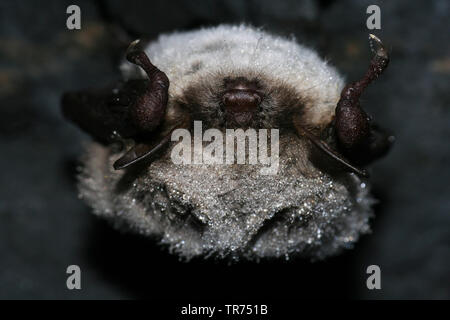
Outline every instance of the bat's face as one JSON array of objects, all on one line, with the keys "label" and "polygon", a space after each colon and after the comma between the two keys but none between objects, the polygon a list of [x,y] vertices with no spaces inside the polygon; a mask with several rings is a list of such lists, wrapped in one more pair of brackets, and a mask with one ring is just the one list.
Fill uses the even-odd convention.
[{"label": "bat's face", "polygon": [[245,74],[238,75],[217,74],[214,80],[199,81],[188,87],[184,92],[181,98],[176,101],[183,109],[187,109],[194,119],[203,122],[207,127],[220,129],[249,128],[257,129],[262,128],[266,129],[292,127],[290,120],[295,109],[302,114],[303,97],[295,90],[263,75],[253,76],[250,72],[249,76]]}]

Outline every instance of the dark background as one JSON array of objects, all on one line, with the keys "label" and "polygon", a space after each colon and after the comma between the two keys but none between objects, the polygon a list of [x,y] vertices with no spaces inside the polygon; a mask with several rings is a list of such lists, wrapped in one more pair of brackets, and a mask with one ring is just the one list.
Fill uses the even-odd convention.
[{"label": "dark background", "polygon": [[[450,106],[449,1],[268,1],[67,1],[0,1],[0,298],[50,299],[139,298],[269,298],[450,298],[450,169]],[[77,195],[75,175],[82,144],[88,137],[62,118],[59,108],[59,98],[64,91],[108,84],[119,77],[117,65],[126,39],[123,29],[135,36],[154,38],[160,33],[226,23],[246,22],[283,35],[294,34],[299,41],[315,48],[349,79],[356,79],[365,71],[370,55],[367,42],[366,9],[371,3],[381,6],[382,30],[376,32],[391,49],[391,64],[386,73],[363,96],[363,106],[377,121],[395,132],[397,141],[390,155],[373,166],[373,194],[380,200],[372,223],[373,233],[362,238],[355,248],[325,262],[281,261],[228,265],[222,262],[196,260],[184,264],[150,240],[117,232],[93,216]],[[66,267],[73,263],[82,268],[82,291],[66,290]],[[79,4],[82,14],[82,31],[66,30],[66,9],[69,4]],[[366,287],[366,267],[372,264],[380,265],[382,274],[382,290],[369,291]]]}]

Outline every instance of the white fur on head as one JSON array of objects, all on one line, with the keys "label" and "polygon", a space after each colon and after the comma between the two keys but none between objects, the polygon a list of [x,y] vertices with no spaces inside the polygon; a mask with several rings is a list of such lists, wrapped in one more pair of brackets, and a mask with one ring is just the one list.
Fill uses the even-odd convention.
[{"label": "white fur on head", "polygon": [[[243,25],[237,26],[222,25],[217,27],[201,29],[196,31],[175,33],[160,36],[157,40],[149,44],[145,49],[152,62],[167,75],[171,83],[169,93],[171,97],[181,97],[186,88],[193,83],[218,74],[240,75],[251,74],[260,74],[276,83],[284,83],[289,86],[296,89],[306,102],[304,111],[307,115],[311,125],[318,125],[330,122],[344,84],[342,79],[335,69],[318,56],[316,52],[297,43],[292,39],[288,39],[271,35],[258,29]],[[145,77],[143,71],[129,63],[124,63],[121,68],[126,79]]]}]

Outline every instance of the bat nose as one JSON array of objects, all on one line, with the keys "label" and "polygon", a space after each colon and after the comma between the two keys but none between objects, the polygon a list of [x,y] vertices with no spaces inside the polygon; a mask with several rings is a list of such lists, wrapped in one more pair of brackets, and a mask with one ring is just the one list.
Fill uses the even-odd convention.
[{"label": "bat nose", "polygon": [[227,110],[234,112],[251,112],[257,109],[261,101],[261,96],[256,92],[249,90],[233,89],[227,91],[223,96],[223,102]]},{"label": "bat nose", "polygon": [[239,125],[242,126],[248,125],[254,118],[262,99],[262,95],[255,89],[244,83],[237,83],[225,91],[222,97],[222,101],[224,106],[228,121],[234,122]]}]

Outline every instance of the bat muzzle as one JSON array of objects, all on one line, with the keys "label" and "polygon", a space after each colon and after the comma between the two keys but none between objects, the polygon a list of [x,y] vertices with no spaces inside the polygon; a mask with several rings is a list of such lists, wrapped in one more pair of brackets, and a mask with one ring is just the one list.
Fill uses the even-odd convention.
[{"label": "bat muzzle", "polygon": [[244,127],[248,126],[252,123],[256,116],[260,104],[262,100],[261,95],[257,91],[243,86],[240,86],[235,88],[227,90],[223,95],[222,100],[225,110],[227,123],[231,123],[240,126]]}]

